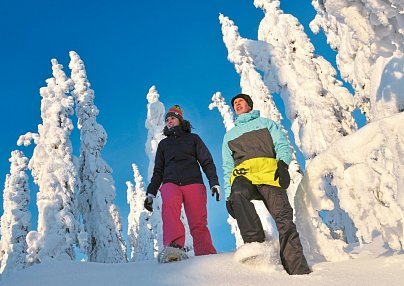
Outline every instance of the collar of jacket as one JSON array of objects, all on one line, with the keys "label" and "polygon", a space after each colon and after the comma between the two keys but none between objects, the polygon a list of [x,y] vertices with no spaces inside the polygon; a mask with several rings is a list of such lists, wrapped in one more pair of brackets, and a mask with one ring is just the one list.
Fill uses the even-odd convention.
[{"label": "collar of jacket", "polygon": [[258,110],[253,110],[249,112],[241,114],[237,117],[235,121],[235,125],[239,125],[250,121],[259,117],[260,117],[260,111]]},{"label": "collar of jacket", "polygon": [[178,126],[173,127],[169,129],[167,129],[167,133],[164,135],[168,136],[172,136],[172,135],[176,136],[180,136],[184,134],[185,134],[185,132],[182,127],[182,125],[178,125]]}]

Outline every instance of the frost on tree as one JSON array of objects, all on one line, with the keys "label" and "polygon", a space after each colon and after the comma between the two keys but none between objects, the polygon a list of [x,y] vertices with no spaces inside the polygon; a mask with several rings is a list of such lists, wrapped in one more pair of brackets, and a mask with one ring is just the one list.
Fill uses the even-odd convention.
[{"label": "frost on tree", "polygon": [[57,60],[53,59],[52,64],[53,77],[46,80],[47,86],[40,89],[41,101],[41,110],[42,124],[38,124],[38,134],[28,133],[20,137],[17,144],[30,145],[32,138],[36,145],[28,166],[32,173],[35,182],[39,188],[37,195],[38,217],[38,231],[30,231],[27,236],[28,252],[27,258],[29,263],[40,263],[51,259],[62,260],[75,260],[75,255],[73,248],[77,242],[78,223],[77,216],[77,208],[75,198],[76,176],[76,170],[73,163],[72,148],[69,137],[73,127],[72,123],[69,117],[73,112],[74,102],[72,96],[67,96],[72,86],[72,81],[66,76]]},{"label": "frost on tree", "polygon": [[[265,74],[268,84],[274,92],[279,91],[285,105],[286,115],[292,123],[292,129],[296,144],[302,152],[308,165],[311,159],[325,150],[342,136],[346,136],[355,132],[357,128],[352,112],[355,108],[353,96],[342,85],[336,78],[336,71],[323,57],[314,55],[314,48],[297,19],[291,15],[285,14],[280,10],[278,1],[263,1],[256,0],[255,5],[263,9],[266,17],[261,21],[257,38],[270,44],[272,66],[262,65],[261,69]],[[326,213],[325,221],[332,230],[332,235],[336,238],[340,238],[354,243],[355,237],[340,235],[341,230],[346,230],[354,233],[354,228],[346,213],[340,208],[336,188],[327,188],[328,195],[333,201],[336,208]]]},{"label": "frost on tree", "polygon": [[404,110],[404,95],[402,91],[404,87],[403,79],[404,67],[404,22],[403,18],[404,2],[393,0],[378,1],[374,0],[361,0],[357,1],[349,0],[333,0],[323,1],[313,0],[312,4],[317,12],[315,19],[310,24],[311,29],[317,34],[322,28],[327,37],[327,41],[337,53],[337,64],[343,79],[350,83],[355,90],[355,96],[358,106],[365,115],[368,121],[373,121]]},{"label": "frost on tree", "polygon": [[209,106],[209,109],[212,110],[216,107],[220,113],[223,118],[223,123],[225,127],[226,131],[228,131],[232,128],[234,127],[234,119],[233,121],[234,115],[232,111],[232,108],[228,105],[220,92],[216,92],[212,97],[212,102]]},{"label": "frost on tree", "polygon": [[27,267],[26,261],[27,249],[26,237],[30,229],[30,221],[31,215],[29,210],[30,192],[28,184],[28,177],[26,172],[28,160],[21,151],[13,151],[9,160],[11,164],[10,167],[10,174],[7,174],[3,193],[3,208],[4,212],[1,218],[1,236],[2,240],[0,246],[0,272],[4,275]]},{"label": "frost on tree", "polygon": [[144,208],[145,193],[143,179],[136,164],[132,164],[134,175],[135,186],[129,181],[126,182],[127,186],[127,202],[129,203],[130,209],[128,220],[128,237],[130,244],[130,261],[142,261],[154,259],[154,238],[151,221],[151,214],[146,210]]},{"label": "frost on tree", "polygon": [[[148,178],[149,183],[153,174],[155,156],[159,142],[165,138],[163,131],[165,124],[165,107],[159,100],[160,95],[154,85],[152,86],[146,96],[148,101],[147,108],[147,117],[145,122],[145,126],[148,130],[147,143],[146,141],[145,148],[146,152],[149,159]],[[156,198],[153,203],[154,210],[152,216],[151,222],[156,239],[155,242],[155,257],[159,251],[163,248],[162,230],[161,211],[161,205],[162,205],[160,193],[159,191]],[[181,215],[181,219],[184,225],[185,231],[185,247],[190,250],[193,249],[193,243],[188,224],[183,208],[182,207]]]},{"label": "frost on tree", "polygon": [[251,53],[257,66],[264,74],[264,80],[271,93],[279,93],[285,105],[285,114],[291,122],[296,144],[303,154],[306,160],[310,160],[325,150],[334,142],[340,138],[356,131],[357,127],[351,112],[355,109],[353,97],[346,88],[342,87],[342,83],[335,78],[336,72],[328,62],[323,58],[314,54],[314,47],[305,33],[303,27],[296,18],[279,10],[279,1],[255,0],[255,5],[263,9],[265,13],[258,30],[258,39],[269,44],[270,57],[269,61],[262,61],[260,57],[254,56],[257,51]]},{"label": "frost on tree", "polygon": [[[380,234],[389,247],[398,252],[403,252],[404,240],[403,226],[404,216],[404,166],[402,162],[404,151],[404,132],[402,126],[404,118],[404,113],[399,113],[375,122],[370,123],[352,135],[343,138],[313,160],[307,168],[306,174],[298,191],[296,201],[296,211],[300,214],[297,218],[297,223],[305,228],[300,229],[303,239],[302,243],[308,250],[308,257],[319,259],[322,254],[328,260],[336,260],[337,254],[323,243],[329,236],[329,232],[316,217],[318,210],[329,210],[333,208],[333,203],[325,197],[327,188],[337,188],[340,205],[349,215],[357,229],[356,235],[360,243],[371,243],[376,235]],[[308,241],[315,241],[318,243],[308,243]],[[341,249],[347,245],[341,245]],[[345,235],[353,235],[349,233]]]},{"label": "frost on tree", "polygon": [[148,102],[147,107],[147,117],[145,122],[145,126],[148,131],[147,143],[145,149],[147,155],[149,159],[148,176],[148,181],[150,181],[153,173],[154,163],[156,150],[158,145],[161,140],[165,138],[163,134],[163,130],[165,126],[165,108],[162,102],[158,101],[160,96],[155,86],[152,86],[149,91],[146,97]]},{"label": "frost on tree", "polygon": [[89,261],[105,263],[126,262],[126,249],[125,242],[122,235],[122,224],[118,209],[114,202],[116,194],[113,177],[112,176],[112,170],[101,157],[101,151],[106,143],[107,137],[106,133],[103,127],[97,123],[96,118],[99,112],[97,108],[94,104],[94,92],[90,87],[90,82],[88,81],[84,64],[77,53],[71,51],[70,56],[71,60],[69,66],[71,70],[71,77],[74,83],[74,89],[72,93],[76,101],[76,113],[78,120],[78,127],[80,131],[80,155],[78,167],[79,183],[79,202],[78,207],[83,220],[84,228],[89,237],[87,249],[86,253]]},{"label": "frost on tree", "polygon": [[[362,243],[371,242],[375,233],[379,233],[391,248],[398,251],[402,250],[402,238],[403,202],[400,194],[403,190],[399,179],[403,173],[397,160],[400,156],[391,156],[402,152],[402,133],[397,130],[400,125],[399,116],[392,116],[403,109],[404,97],[402,91],[404,87],[402,79],[404,60],[402,56],[403,46],[403,22],[398,12],[403,10],[402,3],[387,1],[383,2],[369,1],[312,1],[318,14],[310,27],[317,33],[321,27],[326,34],[331,47],[337,50],[337,64],[343,78],[354,86],[357,106],[365,113],[368,121],[373,123],[348,137],[335,142],[320,158],[308,166],[301,193],[303,210],[309,205],[319,205],[313,200],[324,195],[310,196],[311,192],[315,193],[319,191],[338,197],[338,206],[345,211],[354,224],[355,230],[342,228],[333,233],[349,242],[356,238]],[[332,208],[337,206],[334,200],[334,206],[319,208],[330,212],[327,217],[330,223],[348,218],[332,212]],[[383,213],[388,213],[389,220],[382,218]],[[380,125],[387,126],[381,131]],[[342,155],[342,150],[349,152]],[[313,208],[308,211],[313,215]],[[381,122],[377,121],[386,116]],[[367,137],[369,141],[363,140]]]},{"label": "frost on tree", "polygon": [[[164,138],[163,131],[165,124],[165,107],[159,100],[159,94],[154,85],[149,90],[149,91],[146,97],[148,102],[147,107],[147,117],[145,122],[145,126],[148,131],[147,140],[145,146],[146,153],[149,159],[148,174],[148,183],[151,180],[153,172],[155,156],[157,149],[158,143]],[[157,257],[158,252],[163,248],[162,223],[161,218],[161,207],[162,205],[160,193],[158,192],[156,197],[153,202],[153,212],[150,221],[154,238],[153,247],[154,245],[154,257]],[[146,225],[141,227],[147,227]]]}]

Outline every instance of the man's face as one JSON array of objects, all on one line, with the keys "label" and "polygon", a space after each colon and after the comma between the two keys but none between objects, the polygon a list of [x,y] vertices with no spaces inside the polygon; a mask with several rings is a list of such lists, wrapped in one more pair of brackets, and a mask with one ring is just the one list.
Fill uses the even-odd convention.
[{"label": "man's face", "polygon": [[237,98],[234,100],[233,107],[234,109],[237,115],[237,116],[243,113],[247,113],[252,110],[251,109],[247,102],[242,98]]}]

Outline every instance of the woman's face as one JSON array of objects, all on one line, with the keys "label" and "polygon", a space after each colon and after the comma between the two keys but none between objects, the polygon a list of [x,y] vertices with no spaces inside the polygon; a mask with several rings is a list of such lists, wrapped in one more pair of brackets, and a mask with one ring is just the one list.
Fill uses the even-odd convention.
[{"label": "woman's face", "polygon": [[168,128],[172,128],[176,126],[180,125],[180,121],[177,117],[173,116],[170,116],[166,118],[166,127]]}]

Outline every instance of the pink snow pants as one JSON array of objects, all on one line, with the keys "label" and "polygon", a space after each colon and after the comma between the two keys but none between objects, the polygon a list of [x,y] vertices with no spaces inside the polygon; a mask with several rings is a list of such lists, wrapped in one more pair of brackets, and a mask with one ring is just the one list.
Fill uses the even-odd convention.
[{"label": "pink snow pants", "polygon": [[185,240],[185,228],[180,218],[181,214],[182,203],[184,204],[184,208],[193,240],[194,252],[196,256],[201,255],[216,254],[216,251],[212,243],[211,236],[207,224],[207,210],[206,206],[207,202],[206,193],[206,187],[202,184],[192,184],[184,186],[180,186],[172,183],[165,183],[160,189],[162,200],[163,241],[164,246],[168,246],[172,242],[176,242],[179,246],[184,246]]}]

